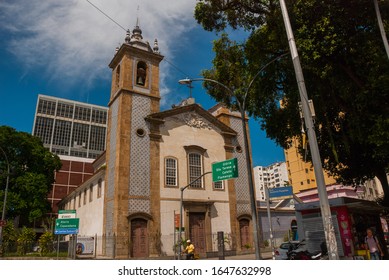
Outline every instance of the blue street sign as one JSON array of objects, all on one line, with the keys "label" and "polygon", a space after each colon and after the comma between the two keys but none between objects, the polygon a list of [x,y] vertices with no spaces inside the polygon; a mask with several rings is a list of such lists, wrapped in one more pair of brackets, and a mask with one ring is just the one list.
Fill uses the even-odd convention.
[{"label": "blue street sign", "polygon": [[269,188],[269,198],[275,200],[280,200],[290,198],[294,197],[293,196],[293,191],[292,186],[287,186],[283,187]]}]

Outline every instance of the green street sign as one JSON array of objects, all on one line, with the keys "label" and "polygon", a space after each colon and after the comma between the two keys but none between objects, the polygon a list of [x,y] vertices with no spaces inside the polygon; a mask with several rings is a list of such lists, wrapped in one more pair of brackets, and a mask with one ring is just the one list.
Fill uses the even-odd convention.
[{"label": "green street sign", "polygon": [[233,158],[225,161],[219,162],[212,164],[212,174],[213,182],[221,181],[239,177],[238,172],[238,165],[237,158]]},{"label": "green street sign", "polygon": [[70,218],[68,219],[56,219],[55,225],[55,229],[54,233],[57,234],[77,234],[79,230],[79,218]]},{"label": "green street sign", "polygon": [[63,219],[76,218],[76,210],[59,210],[58,215],[58,219]]}]

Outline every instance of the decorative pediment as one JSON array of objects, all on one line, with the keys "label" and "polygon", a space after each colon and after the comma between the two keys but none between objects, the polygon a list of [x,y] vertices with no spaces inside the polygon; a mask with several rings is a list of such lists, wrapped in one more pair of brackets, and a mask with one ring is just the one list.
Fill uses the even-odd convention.
[{"label": "decorative pediment", "polygon": [[175,108],[165,111],[157,113],[152,114],[146,117],[146,120],[156,125],[162,125],[166,120],[166,118],[170,118],[180,122],[184,123],[189,126],[200,129],[213,129],[213,126],[219,129],[222,135],[229,136],[236,136],[236,131],[231,128],[220,121],[216,118],[210,113],[197,104],[191,104],[191,105],[175,107]]},{"label": "decorative pediment", "polygon": [[212,127],[207,121],[197,114],[193,113],[194,112],[190,112],[188,113],[184,113],[177,116],[171,118],[180,122],[184,122],[187,126],[199,129],[207,129],[211,130],[213,128]]}]

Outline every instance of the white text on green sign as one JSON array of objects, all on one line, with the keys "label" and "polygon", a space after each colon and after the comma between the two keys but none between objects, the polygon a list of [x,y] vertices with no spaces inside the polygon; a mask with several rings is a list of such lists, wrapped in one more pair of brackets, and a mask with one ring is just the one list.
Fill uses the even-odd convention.
[{"label": "white text on green sign", "polygon": [[215,182],[229,179],[238,177],[238,167],[237,158],[233,158],[233,159],[228,160],[212,164],[212,174],[213,182]]},{"label": "white text on green sign", "polygon": [[55,229],[54,233],[57,234],[77,234],[79,229],[79,218],[70,218],[68,219],[56,219],[55,225]]}]

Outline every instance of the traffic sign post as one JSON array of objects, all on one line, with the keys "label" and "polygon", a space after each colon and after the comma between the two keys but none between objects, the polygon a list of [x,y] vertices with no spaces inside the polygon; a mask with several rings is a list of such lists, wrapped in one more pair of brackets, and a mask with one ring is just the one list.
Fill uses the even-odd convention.
[{"label": "traffic sign post", "polygon": [[232,178],[236,178],[239,176],[238,173],[238,165],[237,158],[233,158],[228,160],[212,164],[212,174],[213,182],[214,182],[231,179]]},{"label": "traffic sign post", "polygon": [[79,218],[70,218],[68,219],[56,219],[55,225],[55,229],[54,233],[57,234],[77,234],[79,230]]}]

